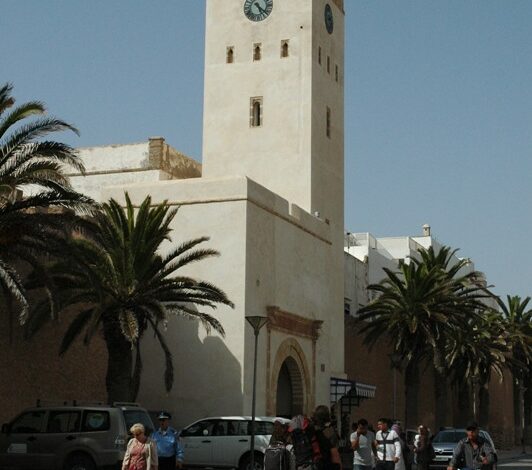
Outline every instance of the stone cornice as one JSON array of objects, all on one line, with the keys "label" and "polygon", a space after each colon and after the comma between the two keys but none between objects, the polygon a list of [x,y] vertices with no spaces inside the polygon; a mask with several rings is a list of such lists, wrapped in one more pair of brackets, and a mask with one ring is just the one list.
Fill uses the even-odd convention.
[{"label": "stone cornice", "polygon": [[314,342],[318,339],[323,321],[310,319],[304,317],[296,314],[287,312],[282,310],[276,306],[267,306],[268,320],[268,330],[275,330],[285,332],[293,335],[312,339]]}]

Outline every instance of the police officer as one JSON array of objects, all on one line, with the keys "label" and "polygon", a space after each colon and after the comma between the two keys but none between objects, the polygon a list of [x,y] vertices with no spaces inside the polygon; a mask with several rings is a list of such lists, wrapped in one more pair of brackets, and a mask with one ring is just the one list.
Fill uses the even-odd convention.
[{"label": "police officer", "polygon": [[184,449],[178,432],[173,428],[169,426],[171,418],[171,414],[162,410],[158,416],[159,424],[159,429],[154,432],[151,437],[157,445],[157,452],[158,456],[159,470],[171,470],[180,469],[183,467],[184,455]]}]

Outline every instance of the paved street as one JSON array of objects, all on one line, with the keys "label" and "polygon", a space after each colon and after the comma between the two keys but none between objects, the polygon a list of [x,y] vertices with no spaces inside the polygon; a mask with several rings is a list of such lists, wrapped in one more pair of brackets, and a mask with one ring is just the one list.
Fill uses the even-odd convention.
[{"label": "paved street", "polygon": [[532,468],[532,457],[528,456],[519,459],[515,459],[504,462],[500,462],[497,466],[498,469],[515,469],[515,470],[519,469]]}]

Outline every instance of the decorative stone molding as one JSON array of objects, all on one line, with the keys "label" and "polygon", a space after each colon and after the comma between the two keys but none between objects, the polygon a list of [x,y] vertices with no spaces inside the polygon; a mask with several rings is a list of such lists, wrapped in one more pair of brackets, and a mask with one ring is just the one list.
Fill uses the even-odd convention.
[{"label": "decorative stone molding", "polygon": [[315,341],[318,339],[323,321],[309,319],[302,316],[284,311],[276,306],[267,306],[268,320],[268,330],[276,330],[297,336],[309,338]]},{"label": "decorative stone molding", "polygon": [[[282,310],[276,306],[267,307],[268,321],[267,325],[268,333],[267,358],[267,415],[276,415],[278,377],[283,363],[290,358],[293,366],[289,370],[294,390],[294,403],[297,408],[301,408],[302,412],[308,414],[314,409],[315,401],[316,355],[316,344],[323,321],[310,319],[299,315]],[[271,351],[271,338],[273,330],[293,336],[284,340],[276,352]],[[307,358],[298,341],[294,336],[312,341],[312,357]],[[274,353],[273,367],[270,359]],[[298,371],[293,367],[297,366]]]},{"label": "decorative stone molding", "polygon": [[295,371],[290,371],[292,382],[294,389],[294,403],[301,408],[301,412],[307,414],[313,410],[315,401],[314,386],[314,380],[310,374],[305,353],[295,338],[287,338],[280,346],[276,354],[271,371],[268,371],[268,377],[267,408],[266,413],[271,416],[275,416],[276,412],[277,389],[279,373],[284,362],[288,359],[292,360],[297,366],[299,374]]}]

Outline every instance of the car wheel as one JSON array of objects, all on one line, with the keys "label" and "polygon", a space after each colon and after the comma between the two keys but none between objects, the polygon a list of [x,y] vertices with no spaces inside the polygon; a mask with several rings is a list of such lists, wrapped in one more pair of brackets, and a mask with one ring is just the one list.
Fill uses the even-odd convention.
[{"label": "car wheel", "polygon": [[254,467],[255,468],[251,469],[251,454],[245,455],[242,459],[239,466],[239,470],[263,470],[264,466],[264,455],[259,452],[255,452],[254,461]]},{"label": "car wheel", "polygon": [[96,466],[94,462],[90,456],[82,453],[77,453],[79,454],[74,454],[68,457],[63,468],[66,470],[96,470]]}]

